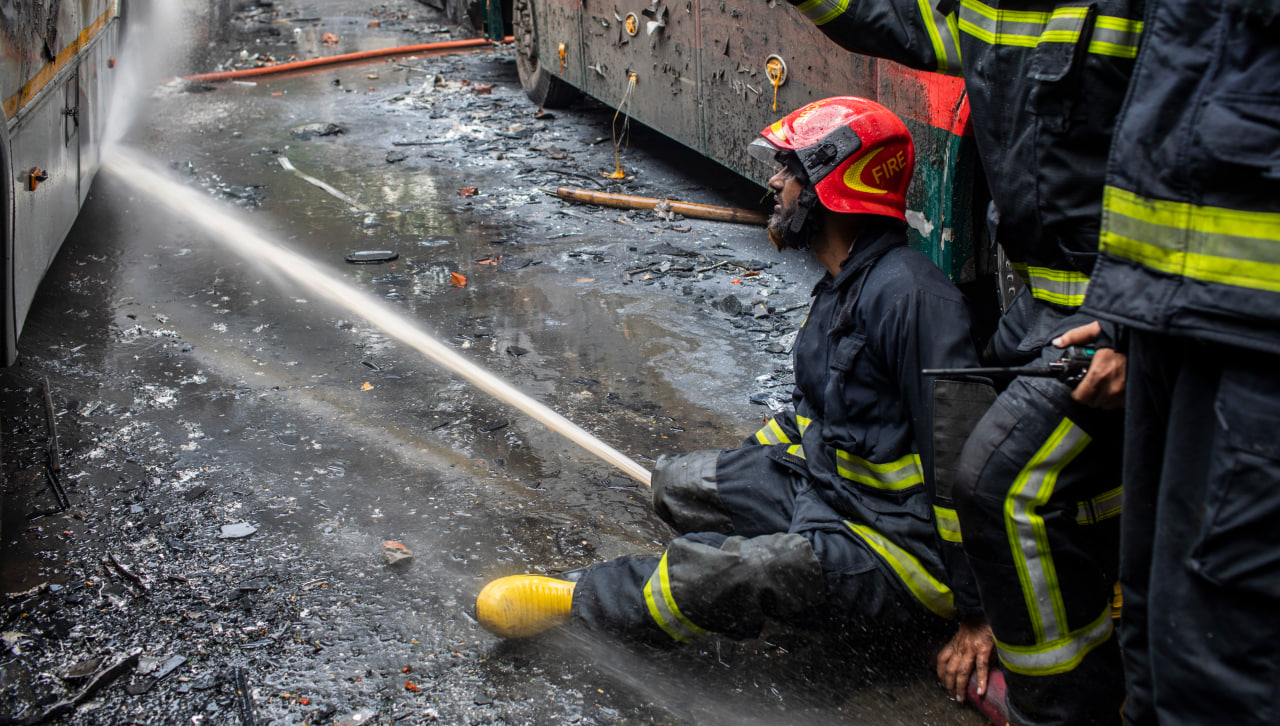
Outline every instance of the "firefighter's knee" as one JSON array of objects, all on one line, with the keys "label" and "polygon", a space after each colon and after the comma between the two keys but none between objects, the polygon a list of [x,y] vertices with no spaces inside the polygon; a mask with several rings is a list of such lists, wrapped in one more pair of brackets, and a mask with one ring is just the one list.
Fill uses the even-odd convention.
[{"label": "firefighter's knee", "polygon": [[674,456],[664,455],[658,459],[652,478],[654,511],[666,522],[680,532],[710,532],[733,533],[733,524],[720,498],[716,481],[717,461],[721,452],[717,450],[704,450]]},{"label": "firefighter's knee", "polygon": [[799,534],[770,534],[751,538],[729,537],[715,547],[699,543],[696,537],[681,538],[672,543],[667,556],[669,584],[672,598],[700,627],[736,638],[748,638],[757,634],[765,618],[793,619],[825,602],[825,584],[820,564],[809,541]]}]

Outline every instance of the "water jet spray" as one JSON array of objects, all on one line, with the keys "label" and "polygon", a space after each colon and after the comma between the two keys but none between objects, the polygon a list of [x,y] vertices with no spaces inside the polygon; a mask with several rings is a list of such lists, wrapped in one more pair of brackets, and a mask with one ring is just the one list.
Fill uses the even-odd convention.
[{"label": "water jet spray", "polygon": [[104,152],[102,168],[136,190],[147,194],[173,212],[201,228],[209,235],[246,258],[265,261],[275,270],[316,294],[362,318],[388,335],[410,346],[444,368],[460,376],[483,391],[523,412],[644,485],[650,485],[651,474],[646,469],[559,414],[466,359],[419,328],[384,303],[295,252],[270,239],[225,209],[194,190],[176,183],[150,166],[140,154],[117,145]]}]

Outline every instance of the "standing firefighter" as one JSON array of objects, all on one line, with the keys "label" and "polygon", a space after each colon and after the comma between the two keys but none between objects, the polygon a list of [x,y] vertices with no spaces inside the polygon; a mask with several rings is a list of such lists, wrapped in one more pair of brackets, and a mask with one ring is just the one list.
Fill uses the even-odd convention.
[{"label": "standing firefighter", "polygon": [[[992,195],[988,224],[1027,286],[1004,319],[986,354],[987,362],[1012,365],[1059,357],[1051,342],[1078,328],[1101,327],[1079,311],[1097,253],[1105,162],[1142,30],[1143,0],[1093,0],[1089,2],[1030,0],[789,0],[829,37],[850,51],[891,59],[915,68],[964,76],[978,151]],[[971,436],[960,463],[954,492],[965,546],[1007,677],[1011,717],[1017,724],[1080,724],[1117,722],[1125,685],[1110,612],[1118,561],[1117,541],[1123,413],[1112,410],[1122,403],[1124,356],[1114,350],[1117,329],[1108,325],[1095,342],[1099,349],[1086,379],[1074,390],[1055,379],[1016,378],[1002,394]],[[962,677],[969,657],[945,651],[938,667],[945,678]]]},{"label": "standing firefighter", "polygon": [[1129,693],[1123,715],[1130,724],[1272,724],[1280,722],[1280,416],[1280,0],[1151,0],[1143,45],[1108,167],[1100,261],[1085,304],[1089,311],[1132,327],[1121,571],[1125,602],[1121,635]]},{"label": "standing firefighter", "polygon": [[952,504],[935,495],[931,430],[934,382],[921,376],[922,367],[972,365],[977,361],[963,297],[927,258],[906,246],[904,197],[913,168],[913,144],[903,122],[881,105],[861,98],[837,97],[810,104],[763,130],[752,153],[782,165],[769,182],[777,200],[769,235],[780,248],[807,248],[828,271],[814,289],[810,311],[795,341],[794,410],[775,417],[737,449],[704,451],[659,459],[653,479],[655,511],[681,534],[661,556],[624,557],[587,568],[576,583],[522,574],[493,581],[479,594],[476,609],[482,626],[503,637],[523,637],[564,622],[659,642],[687,641],[709,631],[743,639],[758,634],[766,618],[845,626],[851,623],[914,624],[953,618],[976,607],[963,555],[955,541]]}]

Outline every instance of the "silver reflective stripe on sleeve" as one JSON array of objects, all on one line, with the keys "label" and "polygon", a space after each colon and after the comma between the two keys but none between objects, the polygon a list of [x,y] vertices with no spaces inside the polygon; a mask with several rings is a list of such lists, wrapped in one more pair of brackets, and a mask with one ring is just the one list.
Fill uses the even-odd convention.
[{"label": "silver reflective stripe on sleeve", "polygon": [[955,15],[945,15],[937,11],[929,0],[917,0],[921,21],[928,35],[936,56],[936,70],[941,73],[959,76],[962,72],[961,55],[958,24]]},{"label": "silver reflective stripe on sleeve", "polygon": [[808,0],[795,7],[817,26],[824,25],[844,13],[848,6],[850,0]]}]

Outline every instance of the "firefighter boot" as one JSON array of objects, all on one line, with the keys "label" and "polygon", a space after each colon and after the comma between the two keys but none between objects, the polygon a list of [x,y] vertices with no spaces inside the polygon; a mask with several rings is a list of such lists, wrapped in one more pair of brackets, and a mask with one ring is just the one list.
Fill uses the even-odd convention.
[{"label": "firefighter boot", "polygon": [[502,638],[519,638],[531,636],[569,621],[573,592],[576,583],[538,575],[516,575],[497,579],[487,584],[476,598],[476,613],[480,624],[488,631]]}]

